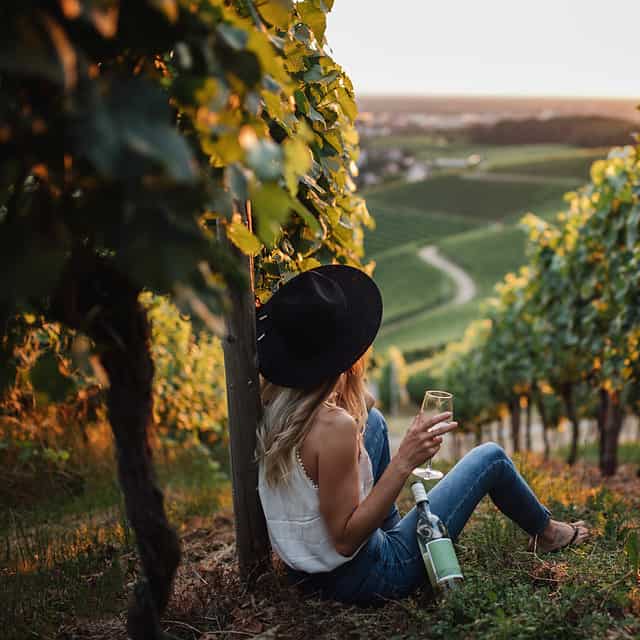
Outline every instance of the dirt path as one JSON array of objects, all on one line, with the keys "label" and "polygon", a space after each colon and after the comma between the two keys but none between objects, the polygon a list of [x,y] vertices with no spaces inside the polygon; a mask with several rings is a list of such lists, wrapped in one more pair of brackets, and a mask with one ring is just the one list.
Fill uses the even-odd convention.
[{"label": "dirt path", "polygon": [[434,246],[429,246],[422,248],[419,252],[419,257],[429,264],[447,273],[454,281],[457,288],[457,292],[454,298],[446,304],[462,305],[470,301],[475,297],[477,290],[476,286],[474,282],[467,272],[440,254],[438,248]]}]

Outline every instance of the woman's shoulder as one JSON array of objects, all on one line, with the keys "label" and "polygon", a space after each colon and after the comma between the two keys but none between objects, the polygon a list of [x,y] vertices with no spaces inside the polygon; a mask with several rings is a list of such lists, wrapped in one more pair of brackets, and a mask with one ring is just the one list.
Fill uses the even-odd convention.
[{"label": "woman's shoulder", "polygon": [[333,405],[323,405],[318,411],[311,433],[318,442],[325,442],[325,438],[329,438],[333,441],[337,440],[350,440],[356,438],[358,433],[358,427],[356,421],[347,411],[340,407]]}]

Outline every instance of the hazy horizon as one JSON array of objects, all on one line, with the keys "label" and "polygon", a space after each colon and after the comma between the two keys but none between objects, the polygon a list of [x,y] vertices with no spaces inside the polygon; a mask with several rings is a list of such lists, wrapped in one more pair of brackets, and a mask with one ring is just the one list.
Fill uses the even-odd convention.
[{"label": "hazy horizon", "polygon": [[458,93],[449,91],[437,92],[396,93],[390,92],[382,93],[371,93],[363,91],[358,91],[356,87],[356,96],[366,98],[462,98],[497,98],[530,100],[535,99],[564,100],[572,100],[581,101],[586,100],[619,101],[632,102],[640,106],[640,91],[638,96],[612,95],[587,95],[559,94],[529,94],[477,92]]},{"label": "hazy horizon", "polygon": [[640,99],[640,84],[635,70],[636,47],[631,26],[640,23],[640,3],[624,3],[624,11],[602,11],[600,0],[539,0],[535,5],[489,0],[480,4],[472,0],[455,0],[439,4],[396,1],[392,8],[381,0],[337,0],[328,18],[327,39],[336,59],[352,78],[358,96],[458,96]]}]

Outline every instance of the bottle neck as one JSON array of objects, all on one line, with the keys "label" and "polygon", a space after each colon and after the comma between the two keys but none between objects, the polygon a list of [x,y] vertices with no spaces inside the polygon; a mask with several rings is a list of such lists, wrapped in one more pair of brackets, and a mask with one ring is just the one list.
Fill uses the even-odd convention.
[{"label": "bottle neck", "polygon": [[416,504],[416,508],[419,514],[430,515],[430,510],[429,501],[427,500],[421,500]]}]

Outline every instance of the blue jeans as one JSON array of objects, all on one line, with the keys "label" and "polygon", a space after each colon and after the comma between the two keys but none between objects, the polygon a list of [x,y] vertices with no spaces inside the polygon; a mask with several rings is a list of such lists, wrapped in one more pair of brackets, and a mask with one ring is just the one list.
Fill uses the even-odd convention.
[{"label": "blue jeans", "polygon": [[[416,540],[416,512],[415,507],[401,519],[395,504],[381,527],[375,531],[354,558],[330,572],[310,574],[289,569],[290,579],[308,593],[319,593],[322,597],[350,603],[368,604],[385,599],[402,598],[428,583],[425,567]],[[489,495],[496,506],[531,536],[541,533],[548,523],[550,513],[539,501],[500,446],[493,443],[486,443],[471,450],[428,493],[431,510],[443,520],[453,540],[457,539],[476,506],[484,496]],[[369,412],[365,434],[365,446],[371,459],[376,483],[390,461],[390,455],[387,425],[381,413],[376,408]]]}]

